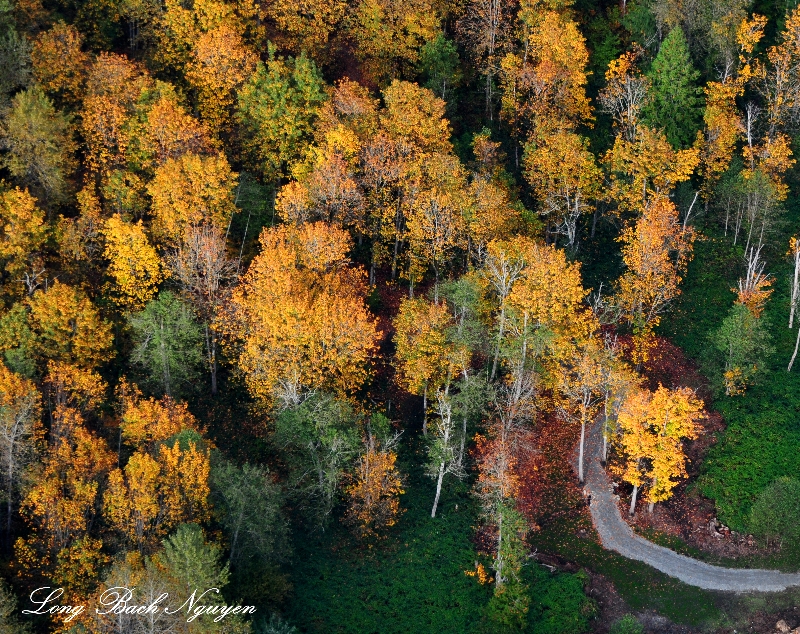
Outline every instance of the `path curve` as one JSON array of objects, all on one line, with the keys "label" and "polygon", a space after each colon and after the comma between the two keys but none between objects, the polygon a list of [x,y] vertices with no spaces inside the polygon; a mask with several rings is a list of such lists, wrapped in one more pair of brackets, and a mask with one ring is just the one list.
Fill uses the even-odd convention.
[{"label": "path curve", "polygon": [[800,585],[800,574],[784,573],[772,570],[750,569],[732,569],[715,566],[690,558],[653,543],[635,534],[630,527],[622,518],[608,476],[601,465],[602,453],[602,425],[598,422],[587,432],[585,487],[591,494],[590,510],[594,525],[604,547],[617,552],[627,558],[643,562],[670,576],[690,585],[710,590],[741,592],[753,592],[782,591],[788,587]]}]

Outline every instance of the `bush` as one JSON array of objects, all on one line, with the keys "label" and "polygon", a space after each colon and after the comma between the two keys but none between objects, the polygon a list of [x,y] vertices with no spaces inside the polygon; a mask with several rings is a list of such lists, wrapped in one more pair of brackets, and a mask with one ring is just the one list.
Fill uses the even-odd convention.
[{"label": "bush", "polygon": [[797,541],[800,536],[800,481],[791,477],[780,477],[760,493],[752,507],[750,521],[750,529],[753,534],[767,544],[774,543],[783,544],[785,539],[792,543]]},{"label": "bush", "polygon": [[623,617],[614,623],[610,629],[608,634],[644,634],[644,630],[642,626],[633,615],[628,614]]}]

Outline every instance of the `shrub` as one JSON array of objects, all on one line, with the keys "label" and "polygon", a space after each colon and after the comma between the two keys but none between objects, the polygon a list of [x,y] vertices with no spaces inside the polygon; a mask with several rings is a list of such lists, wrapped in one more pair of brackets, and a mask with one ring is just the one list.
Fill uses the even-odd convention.
[{"label": "shrub", "polygon": [[784,540],[795,542],[800,535],[800,481],[791,477],[780,477],[760,493],[752,507],[750,521],[750,529],[754,535],[767,544],[774,543],[783,544]]},{"label": "shrub", "polygon": [[609,634],[644,634],[644,630],[642,626],[633,615],[628,614],[623,617],[614,623],[609,630]]}]

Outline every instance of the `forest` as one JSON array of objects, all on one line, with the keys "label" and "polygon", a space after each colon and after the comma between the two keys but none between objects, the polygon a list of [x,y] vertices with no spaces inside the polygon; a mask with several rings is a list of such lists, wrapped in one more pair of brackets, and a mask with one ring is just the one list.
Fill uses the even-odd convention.
[{"label": "forest", "polygon": [[[505,634],[800,632],[800,580],[782,582],[800,569],[800,170],[800,7],[788,0],[0,0],[0,634],[301,634]],[[673,574],[608,544],[607,513],[646,542],[715,566],[772,571],[779,591],[734,593]]]}]

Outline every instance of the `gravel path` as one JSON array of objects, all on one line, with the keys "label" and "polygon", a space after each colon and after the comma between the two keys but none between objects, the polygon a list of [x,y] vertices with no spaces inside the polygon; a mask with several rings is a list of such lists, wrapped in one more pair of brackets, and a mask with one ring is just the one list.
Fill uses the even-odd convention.
[{"label": "gravel path", "polygon": [[[604,548],[615,551],[628,558],[644,562],[662,572],[687,584],[705,589],[740,592],[765,591],[780,591],[792,586],[800,585],[800,574],[790,574],[777,571],[754,569],[731,569],[714,566],[682,555],[653,543],[634,534],[631,528],[622,518],[609,480],[604,469],[600,464],[602,456],[602,435],[601,424],[597,423],[587,434],[586,461],[586,486],[591,495],[591,516]],[[647,504],[642,500],[639,504]]]}]

